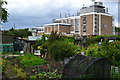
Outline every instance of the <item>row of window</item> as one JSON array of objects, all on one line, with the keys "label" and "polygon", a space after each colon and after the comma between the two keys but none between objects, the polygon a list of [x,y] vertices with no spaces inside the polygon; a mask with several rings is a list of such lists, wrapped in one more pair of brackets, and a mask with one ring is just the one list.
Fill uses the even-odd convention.
[{"label": "row of window", "polygon": [[86,16],[83,16],[83,32],[86,32]]},{"label": "row of window", "polygon": [[95,13],[94,18],[94,31],[96,35],[98,31],[98,17]]},{"label": "row of window", "polygon": [[[98,19],[97,15],[95,15],[94,20],[94,30],[95,28],[94,32],[97,32],[98,30],[98,20],[96,19]],[[83,16],[83,32],[86,32],[86,16]]]}]

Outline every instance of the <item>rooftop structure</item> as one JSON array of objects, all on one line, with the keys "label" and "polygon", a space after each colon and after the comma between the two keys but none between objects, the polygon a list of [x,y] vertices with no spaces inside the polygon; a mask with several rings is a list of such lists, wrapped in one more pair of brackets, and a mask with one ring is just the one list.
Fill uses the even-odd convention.
[{"label": "rooftop structure", "polygon": [[113,16],[108,13],[108,8],[105,8],[105,7],[102,2],[94,2],[94,4],[93,4],[88,7],[83,6],[80,10],[81,11],[77,13],[77,16],[68,17],[56,19],[55,18],[52,22],[54,23],[51,25],[58,23],[60,24],[61,22],[62,24],[65,23],[70,25],[70,34],[85,35],[112,35],[114,32],[114,25]]},{"label": "rooftop structure", "polygon": [[[94,2],[94,4],[93,4],[88,7],[83,6],[80,10],[80,12],[78,12],[76,16],[65,16],[65,18],[61,18],[61,17],[58,19],[53,19],[51,24],[46,24],[45,23],[44,28],[43,32],[46,34],[50,34],[53,31],[57,31],[57,33],[67,34],[80,35],[78,36],[91,35],[110,35],[114,34],[115,30],[114,29],[115,25],[114,24],[114,17],[108,13],[108,8],[105,7],[102,2]],[[36,28],[38,31],[37,27]]]}]

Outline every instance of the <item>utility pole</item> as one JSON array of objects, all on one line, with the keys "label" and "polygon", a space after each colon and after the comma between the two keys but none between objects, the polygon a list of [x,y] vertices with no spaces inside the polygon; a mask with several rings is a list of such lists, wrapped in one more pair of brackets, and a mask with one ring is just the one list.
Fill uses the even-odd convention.
[{"label": "utility pole", "polygon": [[14,22],[14,30],[16,26]]}]

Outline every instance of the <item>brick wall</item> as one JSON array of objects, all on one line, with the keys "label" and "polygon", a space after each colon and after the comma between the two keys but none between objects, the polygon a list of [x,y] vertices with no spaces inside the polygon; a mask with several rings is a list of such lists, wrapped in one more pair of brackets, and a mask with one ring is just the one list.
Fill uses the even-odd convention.
[{"label": "brick wall", "polygon": [[104,35],[112,35],[112,17],[110,16],[101,15],[101,30],[102,30],[101,34]]}]

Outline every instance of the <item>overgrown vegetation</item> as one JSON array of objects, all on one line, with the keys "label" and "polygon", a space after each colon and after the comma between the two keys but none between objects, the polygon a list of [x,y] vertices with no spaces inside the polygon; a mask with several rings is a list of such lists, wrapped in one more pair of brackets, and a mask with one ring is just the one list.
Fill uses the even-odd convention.
[{"label": "overgrown vegetation", "polygon": [[98,43],[92,44],[86,48],[83,48],[82,51],[84,51],[86,56],[100,57],[104,57],[108,58],[111,63],[111,68],[112,66],[111,71],[111,75],[113,79],[119,79],[120,77],[120,41],[117,41],[109,42],[108,39],[105,39],[100,46],[99,44],[98,46]]},{"label": "overgrown vegetation", "polygon": [[117,32],[120,32],[120,27],[115,27],[115,31]]},{"label": "overgrown vegetation", "polygon": [[36,56],[29,54],[28,54],[24,56],[19,56],[20,63],[25,67],[29,67],[39,65],[45,64],[47,62],[43,59],[39,58]]},{"label": "overgrown vegetation", "polygon": [[46,51],[44,50],[47,50],[48,55],[52,58],[51,59],[57,60],[61,61],[59,60],[64,60],[65,57],[69,57],[74,55],[75,54],[80,53],[80,48],[76,45],[74,45],[74,41],[75,41],[74,37],[71,37],[63,36],[59,34],[56,33],[58,32],[52,32],[50,36],[49,35],[48,40],[45,40],[45,36],[43,35],[42,39],[38,41],[37,42],[34,46],[35,49],[39,47],[40,47],[40,49],[42,53],[41,54],[45,53]]},{"label": "overgrown vegetation", "polygon": [[5,22],[3,23],[7,22],[7,19],[8,15],[9,15],[7,10],[5,9],[7,8],[3,8],[3,5],[8,3],[4,0],[0,0],[0,18],[1,20],[0,25],[2,21],[3,22]]},{"label": "overgrown vegetation", "polygon": [[25,38],[32,35],[32,32],[28,31],[28,29],[20,29],[16,30],[12,28],[13,29],[10,29],[6,31],[2,32],[8,34],[14,34],[14,37],[18,37]]},{"label": "overgrown vegetation", "polygon": [[104,39],[112,38],[118,40],[120,40],[120,36],[114,35],[99,35],[101,36],[88,37],[85,43],[88,47],[89,45],[97,43],[101,41],[101,39],[105,40]]},{"label": "overgrown vegetation", "polygon": [[36,75],[32,76],[29,77],[34,78],[49,79],[53,79],[57,80],[61,79],[62,75],[57,71],[56,70],[52,72],[42,72]]},{"label": "overgrown vegetation", "polygon": [[[106,36],[101,36],[89,37],[85,43],[87,45],[86,47],[78,46],[74,44],[74,37],[69,37],[63,36],[59,34],[53,33],[50,34],[52,35],[47,36],[47,40],[46,38],[46,35],[43,35],[42,39],[38,41],[37,42],[34,46],[34,49],[40,49],[42,54],[47,53],[50,57],[51,62],[55,60],[59,61],[60,62],[64,60],[64,58],[72,56],[75,54],[78,54],[83,51],[83,53],[84,51],[86,56],[101,57],[105,57],[109,59],[111,63],[112,68],[111,69],[111,74],[112,78],[117,80],[118,79],[120,78],[120,56],[119,58],[120,54],[120,36],[113,36],[114,35]],[[23,65],[20,65],[27,68],[28,67],[32,70],[34,70],[34,74],[29,76],[29,78],[41,78],[45,79],[52,78],[56,78],[60,79],[61,77],[61,73],[57,73],[56,71],[44,69],[47,71],[39,72],[38,74],[37,69],[40,67],[38,65],[42,66],[42,64],[46,64],[47,62],[43,59],[40,58],[40,57],[28,54],[24,56],[20,56],[17,60],[19,61],[17,62]],[[20,73],[16,76],[25,78],[27,74],[23,71],[25,69],[21,69],[21,68],[17,66],[13,68],[10,68]],[[115,41],[111,42],[108,41],[109,38],[113,38],[114,37]],[[3,65],[4,67],[7,62],[4,62]],[[4,72],[6,69],[7,68],[3,68]],[[98,44],[100,41],[101,43],[102,44]],[[37,68],[33,68],[36,66],[37,66]],[[103,40],[101,41],[101,39],[105,39]],[[19,68],[18,69],[18,70],[15,69]],[[49,67],[48,65],[47,67]],[[35,73],[36,71],[37,73]],[[23,72],[23,76],[22,74]],[[54,60],[51,60],[52,59]],[[117,69],[119,70],[116,70]]]},{"label": "overgrown vegetation", "polygon": [[72,56],[75,54],[79,53],[77,50],[79,49],[78,46],[74,45],[74,43],[66,41],[61,41],[57,40],[55,41],[48,47],[48,51],[52,59],[57,60],[64,60],[64,58]]}]

